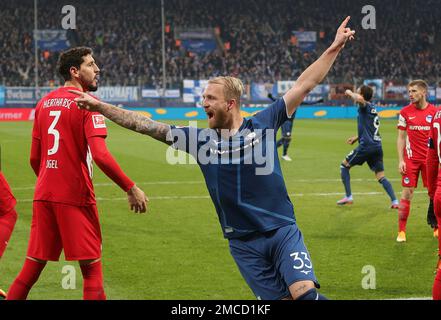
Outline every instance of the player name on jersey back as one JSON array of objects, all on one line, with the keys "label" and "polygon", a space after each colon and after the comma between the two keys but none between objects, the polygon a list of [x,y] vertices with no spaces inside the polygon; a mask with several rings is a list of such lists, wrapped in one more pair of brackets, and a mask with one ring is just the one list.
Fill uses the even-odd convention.
[{"label": "player name on jersey back", "polygon": [[69,109],[70,109],[72,104],[76,102],[75,101],[70,99],[64,98],[54,98],[50,99],[44,100],[43,104],[43,108],[58,107],[63,107]]},{"label": "player name on jersey back", "polygon": [[58,161],[56,160],[47,160],[46,163],[46,168],[49,169],[58,169]]}]

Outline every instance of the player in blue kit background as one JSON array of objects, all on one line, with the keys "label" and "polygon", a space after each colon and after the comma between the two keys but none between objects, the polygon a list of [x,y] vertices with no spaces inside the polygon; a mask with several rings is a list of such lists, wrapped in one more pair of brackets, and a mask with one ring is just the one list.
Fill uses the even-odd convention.
[{"label": "player in blue kit background", "polygon": [[392,186],[386,177],[384,172],[383,153],[381,137],[379,132],[380,124],[379,117],[374,104],[370,103],[373,96],[373,89],[368,86],[361,86],[355,94],[350,90],[346,90],[345,94],[354,100],[358,105],[358,136],[349,138],[347,141],[348,144],[352,145],[358,141],[360,145],[346,157],[341,165],[341,178],[345,188],[346,196],[337,202],[338,205],[347,205],[353,203],[353,198],[350,181],[350,169],[355,166],[362,165],[367,162],[370,168],[375,174],[377,180],[383,187],[391,199],[391,209],[398,209],[399,203],[396,197]]},{"label": "player in blue kit background", "polygon": [[288,149],[290,144],[292,140],[292,136],[293,122],[295,118],[296,114],[295,112],[292,117],[286,121],[281,125],[281,130],[282,136],[277,142],[277,148],[283,146],[283,148],[282,159],[291,163],[292,159],[288,154]]},{"label": "player in blue kit background", "polygon": [[[296,111],[294,113],[291,118],[290,118],[282,124],[280,128],[281,130],[281,137],[277,142],[276,144],[277,148],[283,147],[282,159],[286,161],[291,162],[292,161],[291,157],[289,157],[288,153],[288,149],[292,140],[292,135],[293,123],[295,119],[296,115]],[[272,100],[274,102],[277,100],[270,92],[267,97]]]},{"label": "player in blue kit background", "polygon": [[287,299],[312,300],[326,299],[315,290],[319,285],[314,273],[311,258],[304,243],[302,234],[297,226],[293,207],[285,186],[276,149],[276,133],[283,122],[290,118],[310,91],[324,79],[346,42],[353,39],[356,32],[347,27],[350,17],[347,17],[338,29],[334,42],[322,55],[319,59],[304,71],[295,84],[284,96],[253,117],[244,120],[240,111],[240,100],[243,93],[243,84],[239,79],[230,77],[219,77],[210,80],[203,93],[203,106],[208,118],[208,129],[172,126],[152,120],[135,112],[124,110],[97,100],[86,93],[71,91],[79,96],[76,101],[80,108],[100,112],[109,119],[124,127],[149,136],[193,155],[201,169],[209,192],[217,212],[224,236],[229,240],[230,251],[241,273],[257,298],[266,300]]}]

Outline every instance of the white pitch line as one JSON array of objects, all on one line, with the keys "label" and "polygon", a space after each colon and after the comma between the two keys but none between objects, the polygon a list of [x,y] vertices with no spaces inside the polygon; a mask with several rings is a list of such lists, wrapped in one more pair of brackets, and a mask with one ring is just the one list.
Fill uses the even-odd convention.
[{"label": "white pitch line", "polygon": [[[143,182],[137,182],[136,185],[189,185],[202,184],[206,183],[202,180],[197,181],[165,181]],[[341,179],[294,179],[290,180],[285,180],[285,182],[294,183],[311,183],[334,182],[341,182]],[[35,186],[27,186],[23,187],[13,187],[12,190],[15,191],[33,190]],[[106,187],[115,186],[115,183],[94,183],[94,187]],[[351,179],[351,182],[375,182],[375,179]],[[389,179],[389,181],[394,182],[401,181],[400,179]]]},{"label": "white pitch line", "polygon": [[[192,196],[188,195],[178,196],[148,196],[149,200],[186,200],[191,199],[195,200],[202,199],[210,199],[210,196]],[[291,197],[307,197],[312,196],[310,197],[325,196],[342,196],[344,193],[294,193],[288,195]],[[383,192],[361,192],[357,193],[353,193],[354,196],[377,196],[381,195],[382,196],[386,194]],[[96,200],[101,201],[126,201],[128,198],[107,198],[97,197]],[[18,202],[32,202],[34,199],[22,199]],[[417,191],[413,193],[420,194],[425,194],[428,192],[421,191]]]}]

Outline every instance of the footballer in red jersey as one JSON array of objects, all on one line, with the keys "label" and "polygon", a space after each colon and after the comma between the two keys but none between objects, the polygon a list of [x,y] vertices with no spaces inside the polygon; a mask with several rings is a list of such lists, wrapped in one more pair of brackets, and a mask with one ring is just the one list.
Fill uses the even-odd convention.
[{"label": "footballer in red jersey", "polygon": [[[438,169],[441,164],[441,110],[436,112],[430,134],[429,150],[427,156],[427,170],[429,174],[429,191],[434,194],[434,210],[439,227],[441,220],[441,170]],[[438,256],[439,256],[436,275],[433,286],[433,300],[441,300],[441,240],[438,236]]]},{"label": "footballer in red jersey", "polygon": [[33,207],[33,213],[28,250],[24,266],[12,285],[7,295],[7,299],[25,299],[29,291],[37,280],[47,261],[57,261],[63,249],[66,261],[79,261],[83,277],[83,298],[97,300],[106,299],[103,286],[101,259],[101,233],[92,180],[92,160],[96,163],[101,170],[127,193],[130,206],[136,212],[145,212],[147,199],[143,191],[136,186],[123,172],[106,147],[105,140],[107,133],[104,117],[97,113],[92,113],[79,109],[75,101],[75,95],[67,90],[72,89],[88,92],[97,90],[100,70],[96,64],[90,48],[81,47],[68,50],[60,55],[58,70],[65,81],[64,87],[55,90],[41,99],[36,107],[34,126],[32,132],[31,165],[37,177]]},{"label": "footballer in red jersey", "polygon": [[[6,179],[0,170],[0,260],[4,252],[13,230],[17,219],[17,214],[15,210],[16,200],[14,197]],[[5,293],[0,289],[0,298],[5,298]]]},{"label": "footballer in red jersey", "polygon": [[402,176],[402,182],[403,190],[399,208],[399,229],[397,242],[406,242],[406,226],[410,210],[411,201],[413,196],[414,190],[417,186],[420,173],[421,173],[423,184],[427,188],[426,160],[428,145],[429,133],[431,128],[432,121],[436,111],[436,107],[426,101],[428,86],[426,82],[422,80],[415,80],[410,83],[408,87],[411,104],[402,109],[399,116],[397,146],[399,162],[399,170]]}]

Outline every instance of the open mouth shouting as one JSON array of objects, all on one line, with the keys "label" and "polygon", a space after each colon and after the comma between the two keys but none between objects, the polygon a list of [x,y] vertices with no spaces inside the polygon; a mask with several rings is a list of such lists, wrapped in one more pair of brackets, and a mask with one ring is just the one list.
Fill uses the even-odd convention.
[{"label": "open mouth shouting", "polygon": [[214,117],[214,112],[212,111],[206,111],[206,114],[209,120],[213,119]]}]

